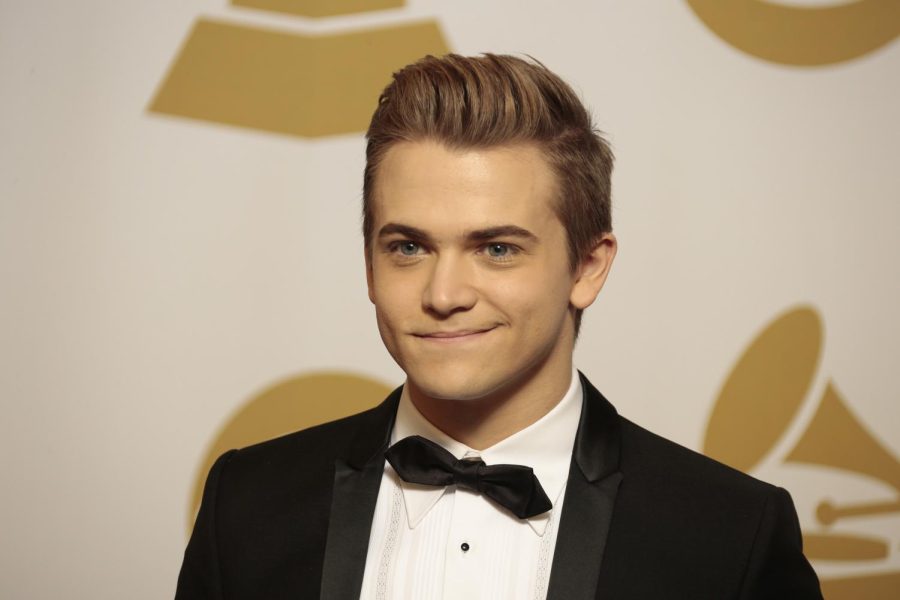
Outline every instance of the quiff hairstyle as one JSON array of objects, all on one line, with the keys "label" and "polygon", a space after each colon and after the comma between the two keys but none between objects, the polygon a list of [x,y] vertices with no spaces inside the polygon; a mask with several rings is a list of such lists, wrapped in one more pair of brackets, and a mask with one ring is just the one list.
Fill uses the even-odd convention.
[{"label": "quiff hairstyle", "polygon": [[[611,177],[613,155],[608,144],[594,126],[590,115],[570,86],[540,63],[512,56],[487,54],[471,57],[450,54],[442,57],[428,56],[397,71],[382,93],[368,129],[363,191],[363,230],[367,253],[371,253],[374,222],[374,201],[377,169],[387,150],[397,142],[431,140],[453,149],[478,149],[518,143],[535,143],[556,175],[558,197],[553,209],[567,232],[569,263],[573,272],[593,249],[602,235],[611,231]],[[580,323],[580,311],[575,315],[576,332]]]}]

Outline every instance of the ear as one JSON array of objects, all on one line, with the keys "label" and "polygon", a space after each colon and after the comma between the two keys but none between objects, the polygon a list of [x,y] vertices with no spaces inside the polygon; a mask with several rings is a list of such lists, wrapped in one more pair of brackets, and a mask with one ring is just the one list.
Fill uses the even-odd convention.
[{"label": "ear", "polygon": [[617,241],[613,233],[606,233],[599,238],[591,251],[578,266],[570,296],[570,303],[575,309],[583,310],[593,303],[601,290],[606,280],[617,251]]},{"label": "ear", "polygon": [[368,295],[370,302],[375,303],[375,295],[374,291],[372,259],[370,249],[367,247],[364,248],[364,256],[366,275]]}]

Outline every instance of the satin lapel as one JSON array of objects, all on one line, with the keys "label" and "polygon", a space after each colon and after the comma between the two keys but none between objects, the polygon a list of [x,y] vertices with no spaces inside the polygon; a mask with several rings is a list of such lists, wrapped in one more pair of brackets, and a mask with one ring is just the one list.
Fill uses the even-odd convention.
[{"label": "satin lapel", "polygon": [[372,411],[371,418],[363,421],[346,460],[338,459],[335,463],[335,472],[332,498],[322,576],[320,600],[346,600],[359,598],[364,574],[370,531],[384,466],[384,452],[388,445],[399,399],[401,388],[398,388],[380,405]]},{"label": "satin lapel", "polygon": [[584,397],[581,417],[575,443],[551,572],[547,600],[586,600],[595,598],[602,560],[617,493],[623,475],[619,469],[621,438],[619,418],[613,406],[581,375]]}]

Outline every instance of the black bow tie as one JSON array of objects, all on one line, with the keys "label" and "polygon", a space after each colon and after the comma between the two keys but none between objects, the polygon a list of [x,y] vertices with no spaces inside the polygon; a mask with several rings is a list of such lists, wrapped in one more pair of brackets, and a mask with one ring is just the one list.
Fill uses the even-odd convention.
[{"label": "black bow tie", "polygon": [[525,519],[546,512],[553,506],[530,467],[504,464],[488,466],[480,459],[467,459],[457,460],[451,453],[435,443],[420,436],[411,436],[401,440],[389,448],[384,455],[403,481],[411,483],[438,486],[457,485],[476,491],[490,498],[520,518]]}]

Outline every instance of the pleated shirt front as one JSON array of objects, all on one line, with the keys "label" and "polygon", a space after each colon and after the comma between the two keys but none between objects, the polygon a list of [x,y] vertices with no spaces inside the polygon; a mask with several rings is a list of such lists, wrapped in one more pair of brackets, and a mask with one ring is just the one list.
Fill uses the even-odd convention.
[{"label": "pleated shirt front", "polygon": [[361,595],[361,600],[545,600],[563,499],[582,405],[582,389],[577,372],[573,369],[572,382],[562,400],[547,414],[535,423],[485,450],[476,451],[447,436],[425,419],[412,403],[404,387],[390,444],[411,435],[419,435],[438,443],[458,458],[478,456],[487,464],[516,464],[530,466],[553,504],[550,511],[522,521],[478,492],[451,486],[445,488],[410,484],[401,480],[386,461],[375,510]]}]

